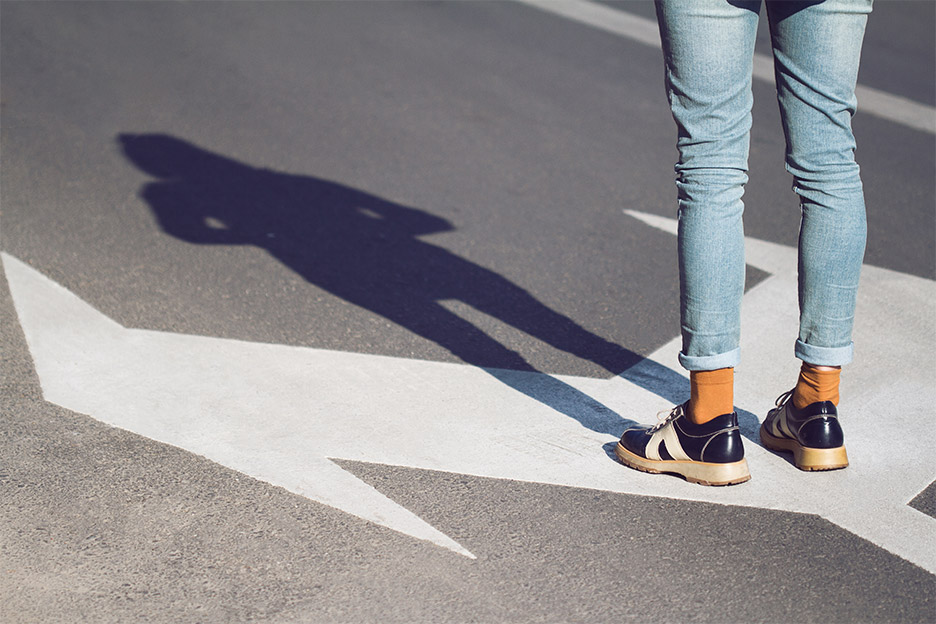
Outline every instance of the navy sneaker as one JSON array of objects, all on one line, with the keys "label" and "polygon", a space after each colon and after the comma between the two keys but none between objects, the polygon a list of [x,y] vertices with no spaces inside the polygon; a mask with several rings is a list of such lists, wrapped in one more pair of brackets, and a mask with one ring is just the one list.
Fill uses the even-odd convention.
[{"label": "navy sneaker", "polygon": [[776,407],[769,412],[760,429],[760,438],[765,447],[775,451],[793,451],[795,466],[801,470],[812,471],[840,469],[849,465],[843,439],[843,433],[837,417],[837,409],[833,403],[826,401],[813,403],[800,410],[795,407],[792,398],[792,390],[778,397]]},{"label": "navy sneaker", "polygon": [[617,456],[624,464],[642,471],[653,473],[673,473],[681,475],[688,481],[705,485],[727,485],[745,482],[751,478],[744,454],[736,412],[724,414],[702,425],[696,425],[685,416],[685,404],[673,408],[668,417],[654,427],[636,427],[625,431],[615,450]]}]

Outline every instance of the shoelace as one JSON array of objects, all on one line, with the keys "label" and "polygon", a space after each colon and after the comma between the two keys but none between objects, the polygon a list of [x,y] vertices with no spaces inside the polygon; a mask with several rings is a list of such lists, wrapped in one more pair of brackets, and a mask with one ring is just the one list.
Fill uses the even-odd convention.
[{"label": "shoelace", "polygon": [[673,408],[665,418],[661,418],[662,414],[666,414],[666,409],[657,413],[657,424],[650,429],[648,433],[653,433],[659,430],[677,418],[682,414],[682,405],[678,405]]},{"label": "shoelace", "polygon": [[795,388],[780,395],[777,399],[775,403],[776,407],[782,407],[792,396],[795,390]]},{"label": "shoelace", "polygon": [[782,409],[788,401],[792,398],[795,388],[782,394],[776,399],[775,404],[776,407],[769,411],[772,413]]}]

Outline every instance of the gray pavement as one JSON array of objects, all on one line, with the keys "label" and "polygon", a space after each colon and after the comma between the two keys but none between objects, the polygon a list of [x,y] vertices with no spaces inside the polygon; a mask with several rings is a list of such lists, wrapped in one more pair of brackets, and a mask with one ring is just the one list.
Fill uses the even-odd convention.
[{"label": "gray pavement", "polygon": [[[671,344],[677,325],[674,239],[621,211],[672,215],[673,124],[665,107],[658,50],[518,3],[4,3],[0,7],[0,219],[0,248],[125,327],[417,361],[560,375],[572,385],[603,382]],[[887,548],[817,514],[707,502],[677,493],[654,496],[426,468],[422,464],[339,459],[339,466],[470,551],[473,560],[191,452],[102,422],[102,417],[51,402],[4,275],[0,270],[0,620],[5,621],[703,621],[932,621],[935,576]],[[866,264],[931,282],[936,276],[934,135],[860,113],[855,122],[869,209],[870,238]],[[933,2],[878,2],[870,22],[860,83],[930,106],[936,104]],[[745,197],[747,235],[772,243],[795,245],[798,213],[782,163],[783,141],[770,85],[756,82],[751,181]],[[191,379],[172,401],[200,406],[206,420],[219,417]],[[928,485],[909,504],[923,518],[936,518],[936,486]],[[393,437],[393,430],[349,427],[348,438]],[[637,16],[653,15],[647,3],[606,3]],[[932,318],[917,327],[922,345],[935,339]],[[749,287],[765,284],[770,272],[751,266]],[[930,402],[911,415],[922,425],[934,419]],[[555,336],[576,331],[584,346],[570,347]],[[655,413],[624,413],[623,418],[651,422]],[[563,455],[541,457],[559,471]],[[440,417],[460,407],[441,400]],[[620,481],[642,478],[620,466]],[[932,536],[918,548],[933,553]]]}]

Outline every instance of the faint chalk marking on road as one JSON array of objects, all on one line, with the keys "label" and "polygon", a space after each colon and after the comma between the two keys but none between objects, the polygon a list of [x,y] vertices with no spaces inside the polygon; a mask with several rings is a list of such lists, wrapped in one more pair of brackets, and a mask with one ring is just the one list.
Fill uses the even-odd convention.
[{"label": "faint chalk marking on road", "polygon": [[[517,1],[574,21],[657,48],[661,47],[659,32],[655,21],[638,16],[589,0],[515,0]],[[870,87],[858,84],[856,91],[860,113],[872,115],[921,131],[936,134],[936,108]],[[769,82],[774,82],[773,60],[771,56],[757,53],[754,58],[754,78]]]}]

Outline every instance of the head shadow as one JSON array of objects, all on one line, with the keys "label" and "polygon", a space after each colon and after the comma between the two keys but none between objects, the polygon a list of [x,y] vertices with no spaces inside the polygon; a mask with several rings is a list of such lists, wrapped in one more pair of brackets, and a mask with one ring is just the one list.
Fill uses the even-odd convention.
[{"label": "head shadow", "polygon": [[541,374],[523,357],[439,303],[456,299],[553,346],[597,365],[677,404],[686,398],[686,379],[677,373],[586,330],[570,318],[549,308],[521,287],[498,274],[418,237],[456,229],[452,222],[421,209],[405,206],[344,185],[312,176],[291,174],[250,166],[166,134],[121,134],[117,139],[125,158],[154,179],[143,186],[140,196],[146,201],[164,232],[190,243],[212,245],[251,245],[260,247],[308,282],[388,320],[443,347],[461,361],[482,368],[507,385],[600,432],[618,436],[631,422],[554,376]]}]

